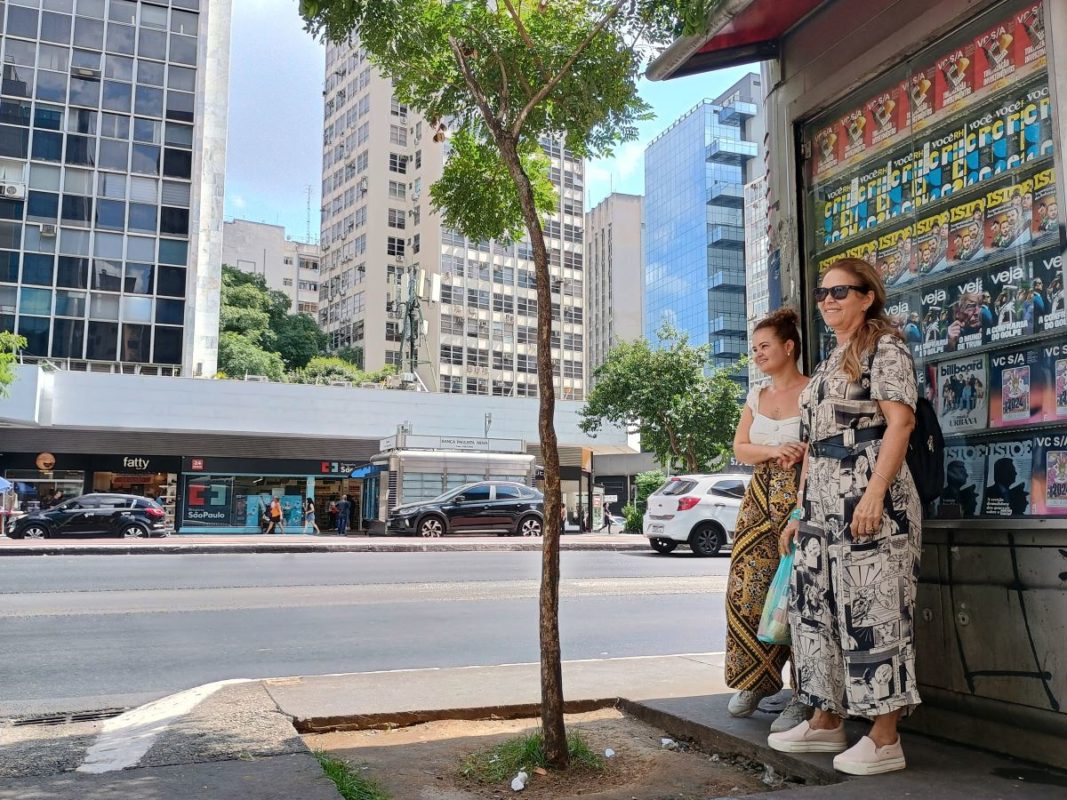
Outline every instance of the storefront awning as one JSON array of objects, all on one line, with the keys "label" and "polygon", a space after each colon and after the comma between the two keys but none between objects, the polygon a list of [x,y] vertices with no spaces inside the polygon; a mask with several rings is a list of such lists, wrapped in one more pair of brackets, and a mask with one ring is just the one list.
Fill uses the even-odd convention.
[{"label": "storefront awning", "polygon": [[702,34],[678,39],[657,59],[650,65],[646,76],[651,80],[665,80],[731,66],[776,58],[781,38],[801,20],[828,0],[720,0],[709,15],[707,30]]}]

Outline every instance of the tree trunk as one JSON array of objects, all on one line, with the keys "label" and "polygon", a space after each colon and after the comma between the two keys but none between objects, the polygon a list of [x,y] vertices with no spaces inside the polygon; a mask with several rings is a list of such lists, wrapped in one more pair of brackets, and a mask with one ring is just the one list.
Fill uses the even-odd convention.
[{"label": "tree trunk", "polygon": [[541,713],[546,761],[552,768],[565,769],[569,762],[563,714],[563,696],[559,618],[560,538],[562,528],[558,446],[554,423],[555,396],[551,346],[552,306],[552,288],[547,249],[531,183],[522,166],[515,141],[500,134],[498,141],[502,157],[517,187],[524,218],[533,249],[538,302],[537,349],[540,448],[543,462],[545,497],[539,615],[541,670]]}]

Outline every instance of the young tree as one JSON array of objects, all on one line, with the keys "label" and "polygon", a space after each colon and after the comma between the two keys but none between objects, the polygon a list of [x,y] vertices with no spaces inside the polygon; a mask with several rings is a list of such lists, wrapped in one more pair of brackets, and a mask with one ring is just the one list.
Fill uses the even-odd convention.
[{"label": "young tree", "polygon": [[26,339],[13,333],[0,330],[0,398],[7,397],[10,385],[15,381],[14,365],[16,364],[19,350],[27,345]]},{"label": "young tree", "polygon": [[604,364],[596,370],[597,385],[588,395],[580,426],[585,433],[594,434],[606,423],[626,427],[628,431],[640,433],[642,445],[654,453],[661,465],[679,468],[691,473],[722,468],[729,458],[735,431],[740,419],[740,387],[731,377],[737,369],[714,369],[707,373],[708,347],[691,347],[687,335],[664,325],[657,333],[661,346],[655,349],[644,339],[623,343],[613,348]]},{"label": "young tree", "polygon": [[314,358],[325,352],[329,339],[312,317],[307,314],[284,315],[279,325],[274,330],[274,339],[277,350],[289,371],[305,367]]},{"label": "young tree", "polygon": [[[340,44],[355,35],[376,66],[393,81],[396,96],[434,122],[437,142],[451,132],[450,152],[441,178],[431,189],[432,205],[446,224],[477,240],[528,237],[534,257],[538,306],[537,347],[540,446],[544,461],[545,514],[548,521],[560,518],[559,458],[553,421],[555,398],[551,352],[552,284],[542,224],[545,215],[558,209],[541,140],[558,139],[579,158],[607,155],[616,144],[636,137],[635,122],[648,117],[648,107],[637,95],[637,79],[651,48],[669,42],[684,24],[697,28],[712,0],[370,0],[301,0],[300,9],[310,31]],[[557,768],[567,766],[558,621],[559,543],[557,525],[545,525],[540,608],[542,723],[547,761]]]}]

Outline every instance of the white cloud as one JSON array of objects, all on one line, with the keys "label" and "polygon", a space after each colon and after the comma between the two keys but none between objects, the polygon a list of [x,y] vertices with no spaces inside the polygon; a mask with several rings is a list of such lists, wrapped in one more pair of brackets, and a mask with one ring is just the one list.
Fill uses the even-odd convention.
[{"label": "white cloud", "polygon": [[230,202],[234,209],[241,210],[246,209],[247,204],[243,196],[239,194],[232,194],[229,198]]}]

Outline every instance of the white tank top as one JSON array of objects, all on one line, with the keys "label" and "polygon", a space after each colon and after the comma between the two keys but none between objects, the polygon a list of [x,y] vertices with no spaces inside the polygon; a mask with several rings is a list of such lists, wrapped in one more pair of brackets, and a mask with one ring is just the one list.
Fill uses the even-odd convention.
[{"label": "white tank top", "polygon": [[800,441],[800,419],[799,415],[776,420],[759,412],[759,398],[763,387],[753,387],[749,392],[746,403],[752,411],[753,421],[750,429],[749,438],[751,443],[759,445],[776,445]]}]

